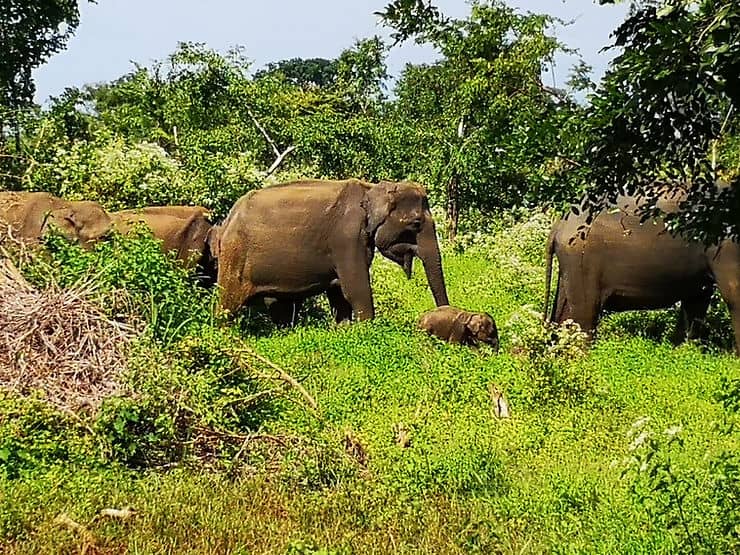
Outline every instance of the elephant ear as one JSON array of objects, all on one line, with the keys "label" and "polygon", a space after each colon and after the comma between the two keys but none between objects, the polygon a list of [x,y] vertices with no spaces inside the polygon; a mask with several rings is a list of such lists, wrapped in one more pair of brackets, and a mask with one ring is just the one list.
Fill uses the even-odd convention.
[{"label": "elephant ear", "polygon": [[50,224],[55,227],[70,239],[75,238],[80,227],[77,216],[72,208],[61,208],[48,213],[44,220],[42,232],[48,229],[48,225]]},{"label": "elephant ear", "polygon": [[477,337],[478,337],[482,330],[484,326],[485,322],[485,317],[480,314],[472,314],[469,319],[467,326],[470,331]]},{"label": "elephant ear", "polygon": [[398,187],[397,184],[389,182],[382,182],[373,186],[366,192],[363,207],[367,215],[367,230],[372,237],[378,228],[388,217],[395,206],[395,198]]},{"label": "elephant ear", "polygon": [[452,323],[450,331],[450,342],[455,343],[462,343],[466,340],[467,332],[469,328],[470,315],[463,312],[456,315]]}]

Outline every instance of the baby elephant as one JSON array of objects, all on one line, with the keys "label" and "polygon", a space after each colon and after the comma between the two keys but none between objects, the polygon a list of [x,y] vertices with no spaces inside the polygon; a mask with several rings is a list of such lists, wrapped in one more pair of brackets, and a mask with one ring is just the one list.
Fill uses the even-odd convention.
[{"label": "baby elephant", "polygon": [[480,343],[489,344],[497,353],[499,348],[498,332],[494,319],[488,314],[467,311],[446,305],[444,305],[423,314],[419,320],[418,326],[427,332],[447,341],[475,347]]}]

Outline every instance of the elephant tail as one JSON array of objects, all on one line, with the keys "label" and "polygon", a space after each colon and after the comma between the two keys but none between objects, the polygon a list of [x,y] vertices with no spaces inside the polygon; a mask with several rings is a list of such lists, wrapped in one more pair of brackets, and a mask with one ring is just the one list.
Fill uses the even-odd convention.
[{"label": "elephant tail", "polygon": [[[546,263],[545,286],[545,291],[543,315],[543,322],[549,322],[548,313],[551,288],[553,259],[558,226],[556,223],[552,229],[548,238],[546,249]],[[555,305],[557,305],[558,299],[557,300],[558,291],[556,291],[554,301]]]}]

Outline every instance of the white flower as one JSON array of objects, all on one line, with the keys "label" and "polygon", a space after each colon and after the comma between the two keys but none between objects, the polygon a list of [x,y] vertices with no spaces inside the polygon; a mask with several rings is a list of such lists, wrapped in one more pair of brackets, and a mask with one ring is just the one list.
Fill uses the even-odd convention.
[{"label": "white flower", "polygon": [[641,428],[650,421],[650,417],[648,416],[643,416],[634,422],[631,428],[631,430],[636,430]]},{"label": "white flower", "polygon": [[665,430],[665,434],[670,438],[672,438],[682,431],[682,427],[681,425],[677,425],[672,427]]},{"label": "white flower", "polygon": [[633,451],[642,446],[645,442],[651,435],[649,431],[644,430],[630,443],[629,450]]}]

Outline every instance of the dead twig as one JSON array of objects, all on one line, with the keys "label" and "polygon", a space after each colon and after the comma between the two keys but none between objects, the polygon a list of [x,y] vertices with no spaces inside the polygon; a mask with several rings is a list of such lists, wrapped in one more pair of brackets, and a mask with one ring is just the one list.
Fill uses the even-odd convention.
[{"label": "dead twig", "polygon": [[271,175],[280,165],[288,154],[289,154],[296,149],[296,145],[291,145],[286,150],[279,154],[276,159],[267,171],[264,177],[265,179]]},{"label": "dead twig", "polygon": [[257,128],[261,133],[271,147],[276,157],[276,158],[263,177],[263,180],[270,176],[281,164],[290,153],[296,149],[295,145],[288,146],[282,153],[275,142],[271,137],[267,131],[261,124],[250,108],[246,108],[247,113]]},{"label": "dead twig", "polygon": [[133,327],[109,319],[93,301],[99,293],[93,280],[82,281],[69,288],[62,288],[52,281],[46,288],[39,289],[29,284],[10,258],[1,257],[0,262],[0,387],[23,394],[36,390],[42,391],[49,402],[68,414],[75,414],[82,407],[96,407],[104,398],[121,390],[119,378],[125,366],[127,346],[137,331]]},{"label": "dead twig", "polygon": [[248,347],[242,346],[231,353],[238,363],[245,364],[244,355],[252,357],[273,370],[274,374],[259,374],[257,377],[265,379],[280,380],[288,384],[296,390],[303,398],[314,413],[318,414],[318,405],[316,401],[300,383],[283,369],[268,359],[262,356]]}]

